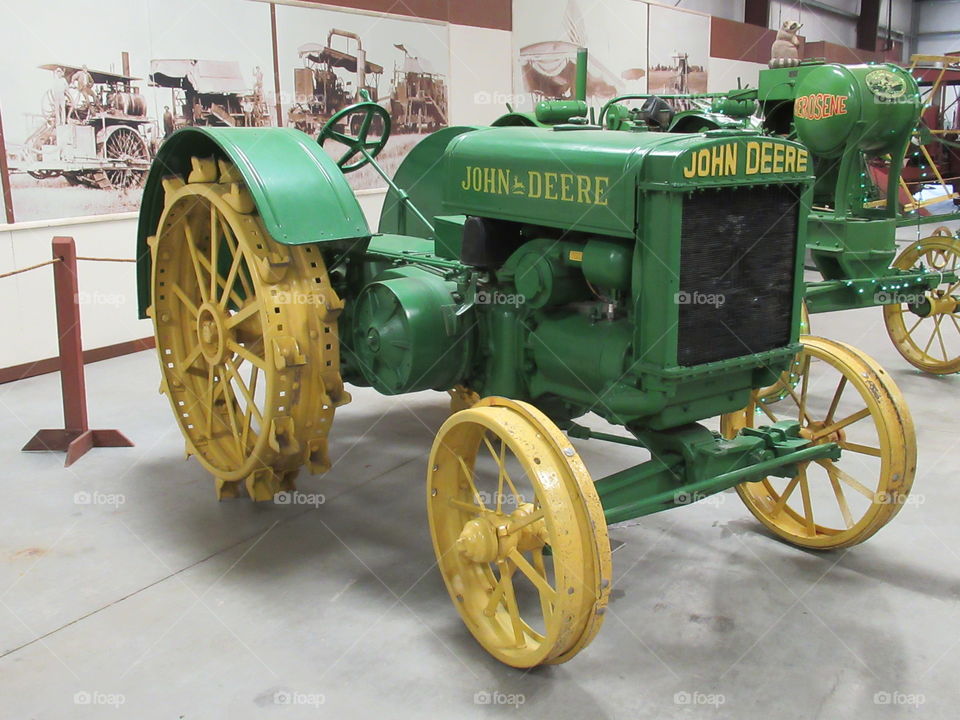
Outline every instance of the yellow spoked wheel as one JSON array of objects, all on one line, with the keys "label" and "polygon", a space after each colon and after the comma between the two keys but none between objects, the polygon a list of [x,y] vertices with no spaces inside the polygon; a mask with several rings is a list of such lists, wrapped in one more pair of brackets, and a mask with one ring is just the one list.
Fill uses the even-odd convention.
[{"label": "yellow spoked wheel", "polygon": [[[933,374],[951,374],[960,371],[960,318],[957,314],[960,282],[945,283],[911,303],[882,306],[888,333],[901,355],[915,367]],[[919,240],[906,248],[894,263],[894,268],[909,270],[922,265],[931,271],[957,272],[960,255],[960,242],[947,227],[940,227],[930,237]]]},{"label": "yellow spoked wheel", "polygon": [[[769,403],[775,403],[787,396],[787,387],[795,388],[799,382],[801,367],[800,355],[798,354],[792,361],[790,367],[782,373],[778,381],[766,387],[760,389],[757,396],[758,402]],[[810,320],[807,306],[804,301],[801,305],[801,319],[800,336],[810,334]]]},{"label": "yellow spoked wheel", "polygon": [[488,398],[451,416],[441,428],[432,448],[428,473],[428,515],[438,566],[454,604],[476,641],[499,660],[516,668],[567,661],[590,642],[600,627],[609,596],[611,572],[610,546],[603,512],[591,478],[570,442],[548,418],[528,404],[499,398]]},{"label": "yellow spoked wheel", "polygon": [[155,236],[150,238],[153,262],[151,314],[162,371],[161,391],[168,395],[188,450],[215,476],[218,497],[234,497],[242,488],[255,500],[270,500],[277,491],[292,488],[293,477],[305,462],[314,473],[328,469],[327,438],[335,407],[349,400],[339,375],[339,353],[336,319],[343,305],[331,286],[321,254],[315,246],[282,246],[268,237],[251,198],[234,167],[223,160],[192,158],[193,169],[188,178],[165,178],[165,207]]},{"label": "yellow spoked wheel", "polygon": [[740,429],[785,420],[800,419],[801,435],[818,443],[837,442],[843,451],[837,462],[827,459],[799,464],[797,473],[791,478],[768,477],[759,482],[740,484],[736,490],[750,511],[771,531],[791,544],[814,549],[832,549],[850,546],[866,540],[894,517],[904,503],[912,485],[916,464],[916,439],[912,420],[899,389],[875,361],[845,344],[815,337],[804,337],[799,385],[786,389],[785,397],[776,403],[759,403],[756,393],[746,409],[722,416],[721,431],[725,437],[733,437]]}]

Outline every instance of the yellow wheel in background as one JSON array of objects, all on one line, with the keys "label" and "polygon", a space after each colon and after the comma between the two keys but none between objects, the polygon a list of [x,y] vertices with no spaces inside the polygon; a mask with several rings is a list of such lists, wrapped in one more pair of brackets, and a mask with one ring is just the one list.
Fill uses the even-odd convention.
[{"label": "yellow wheel in background", "polygon": [[[800,355],[798,354],[792,361],[787,370],[782,373],[778,381],[766,387],[759,389],[757,398],[761,403],[772,403],[780,400],[787,396],[787,387],[796,388],[799,381],[801,368]],[[801,302],[801,320],[800,335],[802,336],[810,334],[810,318],[806,303]]]},{"label": "yellow wheel in background", "polygon": [[916,441],[913,422],[899,389],[876,362],[848,345],[816,337],[804,337],[799,385],[785,389],[785,397],[774,403],[758,402],[756,391],[747,409],[722,416],[721,431],[726,438],[734,437],[742,427],[753,427],[783,420],[800,420],[801,435],[817,443],[838,442],[843,453],[837,462],[828,459],[798,464],[798,473],[789,478],[768,477],[759,482],[740,484],[736,490],[750,511],[771,531],[791,544],[814,549],[832,549],[850,546],[866,540],[894,517],[904,503],[912,485],[916,464]]},{"label": "yellow wheel in background", "polygon": [[[960,372],[960,316],[957,311],[960,282],[944,283],[934,290],[926,292],[922,302],[882,306],[888,333],[901,355],[914,366],[929,373],[942,375]],[[902,270],[910,270],[923,265],[928,271],[957,272],[960,258],[960,242],[947,227],[940,227],[931,236],[913,243],[900,254],[893,266]]]},{"label": "yellow wheel in background", "polygon": [[336,318],[343,306],[332,288],[318,247],[279,245],[267,235],[252,200],[233,167],[221,160],[192,158],[193,169],[188,178],[165,178],[165,207],[155,236],[149,239],[153,260],[151,314],[162,371],[161,391],[168,395],[187,448],[215,477],[218,497],[233,497],[243,489],[255,500],[270,500],[278,490],[290,489],[299,467],[307,462],[315,473],[328,468],[327,438],[335,406],[348,400],[340,378]]},{"label": "yellow wheel in background", "polygon": [[488,398],[451,416],[440,429],[432,449],[428,474],[428,517],[438,565],[451,598],[468,629],[486,650],[507,665],[521,668],[566,661],[589,643],[601,626],[609,595],[611,576],[610,546],[602,508],[589,474],[568,440],[549,419],[530,405],[501,398]]}]

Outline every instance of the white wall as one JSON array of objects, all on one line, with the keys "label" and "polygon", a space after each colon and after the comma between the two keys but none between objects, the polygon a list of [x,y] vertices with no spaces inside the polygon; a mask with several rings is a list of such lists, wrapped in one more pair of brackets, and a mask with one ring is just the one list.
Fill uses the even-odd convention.
[{"label": "white wall", "polygon": [[[919,21],[918,31],[920,35],[918,42],[918,52],[922,54],[929,54],[936,55],[960,51],[960,0],[941,0],[936,2],[926,2],[918,3]],[[923,33],[939,33],[936,35],[923,36]]]},{"label": "white wall", "polygon": [[487,124],[506,112],[505,103],[511,100],[512,86],[512,48],[511,33],[507,31],[450,25],[450,91],[449,102],[450,124]]},{"label": "white wall", "polygon": [[686,10],[693,10],[735,21],[743,22],[745,0],[681,0],[677,2],[671,1],[658,3]]},{"label": "white wall", "polygon": [[759,71],[767,66],[765,64],[712,57],[709,59],[708,78],[708,92],[722,92],[738,87],[738,78],[741,83],[741,87],[758,87]]}]

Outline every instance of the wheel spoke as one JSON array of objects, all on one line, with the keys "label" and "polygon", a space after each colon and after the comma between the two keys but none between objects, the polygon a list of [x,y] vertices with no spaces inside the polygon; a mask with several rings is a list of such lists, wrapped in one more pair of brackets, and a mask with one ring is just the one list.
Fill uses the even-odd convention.
[{"label": "wheel spoke", "polygon": [[233,292],[233,288],[236,282],[237,276],[242,258],[241,253],[235,253],[227,275],[224,287],[224,291],[218,303],[222,309],[226,309],[229,299],[229,292]]},{"label": "wheel spoke", "polygon": [[220,240],[218,230],[219,225],[216,207],[213,203],[210,203],[210,261],[211,275],[209,297],[212,302],[217,301],[217,280],[219,273],[218,257]]},{"label": "wheel spoke", "polygon": [[199,315],[199,311],[195,304],[189,299],[183,289],[175,281],[171,286],[174,294],[183,304],[190,314],[195,318]]},{"label": "wheel spoke", "polygon": [[260,410],[256,406],[255,400],[246,386],[243,382],[237,367],[229,358],[224,364],[224,368],[236,382],[248,405],[248,409],[253,411],[256,415],[259,423],[263,424],[263,416]]},{"label": "wheel spoke", "polygon": [[198,344],[186,356],[181,363],[181,365],[185,371],[193,366],[193,365],[200,356],[202,352],[202,347]]},{"label": "wheel spoke", "polygon": [[876,457],[881,457],[881,449],[847,441],[843,441],[838,443],[842,449],[862,454],[864,454]]},{"label": "wheel spoke", "polygon": [[807,531],[812,538],[816,533],[816,530],[814,521],[812,505],[809,486],[805,467],[799,471],[802,500]]},{"label": "wheel spoke", "polygon": [[223,393],[229,422],[235,444],[240,458],[244,457],[244,447],[241,440],[241,431],[236,418],[236,409],[238,406],[233,389],[228,379],[223,379],[221,383],[223,387]]},{"label": "wheel spoke", "polygon": [[[253,412],[255,408],[253,404],[248,401],[244,414],[244,424],[242,440],[243,447],[246,447],[252,427]],[[251,364],[251,374],[249,388],[251,398],[256,398],[256,388],[259,370],[256,366]]]},{"label": "wheel spoke", "polygon": [[487,509],[480,494],[477,489],[473,479],[473,474],[466,464],[462,457],[458,453],[457,459],[463,471],[469,487],[478,505],[485,510]]},{"label": "wheel spoke", "polygon": [[512,534],[543,518],[544,516],[544,511],[542,507],[537,508],[531,513],[527,515],[523,515],[520,519],[512,523],[509,528],[509,532]]},{"label": "wheel spoke", "polygon": [[545,598],[550,602],[555,602],[557,594],[556,590],[550,586],[545,577],[538,572],[515,547],[508,553],[508,557],[512,560],[516,568],[530,580],[537,589],[542,599]]},{"label": "wheel spoke", "polygon": [[843,481],[873,502],[876,502],[876,493],[865,486],[860,482],[841,469],[829,459],[823,459],[816,461],[832,475],[835,474],[837,478]]},{"label": "wheel spoke", "polygon": [[451,497],[448,500],[449,505],[469,513],[478,515],[482,515],[490,512],[490,511],[477,505],[465,502],[456,498]]},{"label": "wheel spoke", "polygon": [[758,405],[767,417],[774,423],[778,422],[778,420],[772,411],[767,407],[766,403],[760,402]]},{"label": "wheel spoke", "polygon": [[854,524],[853,517],[841,486],[836,476],[832,473],[827,472],[843,518],[847,529],[853,528]]},{"label": "wheel spoke", "polygon": [[792,494],[799,483],[801,477],[799,473],[789,480],[790,481],[776,502],[771,515],[776,516],[780,514],[786,505],[789,498]]},{"label": "wheel spoke", "polygon": [[824,425],[829,425],[833,422],[833,418],[841,398],[843,392],[847,383],[847,378],[845,375],[841,377],[824,420]]},{"label": "wheel spoke", "polygon": [[225,326],[231,329],[242,323],[261,309],[261,303],[257,300],[250,300],[248,294],[248,302],[235,312],[228,317],[225,322]]},{"label": "wheel spoke", "polygon": [[[511,569],[508,576],[505,581],[503,593],[508,614],[510,618],[517,647],[521,647],[525,646],[524,629],[522,620],[520,617],[519,609],[512,580],[513,569]],[[497,564],[501,572],[501,578],[505,574],[505,568],[510,564],[505,560],[499,560]]]},{"label": "wheel spoke", "polygon": [[506,481],[514,495],[515,503],[517,507],[521,504],[522,500],[507,472],[505,462],[506,446],[504,440],[500,437],[501,445],[501,452],[497,453],[486,434],[483,435],[483,440],[488,450],[497,464],[499,469],[498,478],[498,488],[497,511],[499,514],[503,490],[503,482]]},{"label": "wheel spoke", "polygon": [[231,339],[227,339],[227,346],[231,351],[253,365],[265,371],[267,370],[267,363],[265,359],[253,353],[248,349],[242,345]]},{"label": "wheel spoke", "polygon": [[871,413],[869,407],[865,407],[855,413],[849,415],[845,418],[819,430],[812,435],[812,440],[817,440],[828,435],[844,428],[868,416]]},{"label": "wheel spoke", "polygon": [[208,301],[207,287],[207,282],[201,269],[201,263],[199,257],[199,250],[196,245],[192,229],[189,224],[184,223],[184,232],[187,245],[194,269],[201,297],[204,302]]},{"label": "wheel spoke", "polygon": [[[802,423],[805,417],[810,423],[810,420],[806,413],[806,405],[809,380],[809,375],[811,358],[808,353],[804,359],[804,363],[801,370],[802,378],[801,394],[798,403],[798,420]],[[795,393],[790,389],[791,395]]]}]

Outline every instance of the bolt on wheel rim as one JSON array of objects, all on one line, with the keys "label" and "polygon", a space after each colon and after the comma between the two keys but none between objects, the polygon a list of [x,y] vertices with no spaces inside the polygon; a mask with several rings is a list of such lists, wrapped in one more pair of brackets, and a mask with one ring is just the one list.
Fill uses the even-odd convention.
[{"label": "bolt on wheel rim", "polygon": [[737,486],[737,492],[753,514],[772,532],[793,544],[822,550],[854,545],[870,537],[891,519],[907,500],[916,467],[916,442],[912,420],[897,386],[873,360],[844,344],[819,338],[804,337],[799,384],[795,387],[784,386],[785,396],[774,403],[758,401],[756,390],[747,409],[722,416],[721,432],[731,438],[743,427],[754,427],[784,420],[800,420],[802,436],[818,444],[836,441],[843,451],[838,462],[827,459],[797,464],[797,473],[788,478],[771,477]]}]

